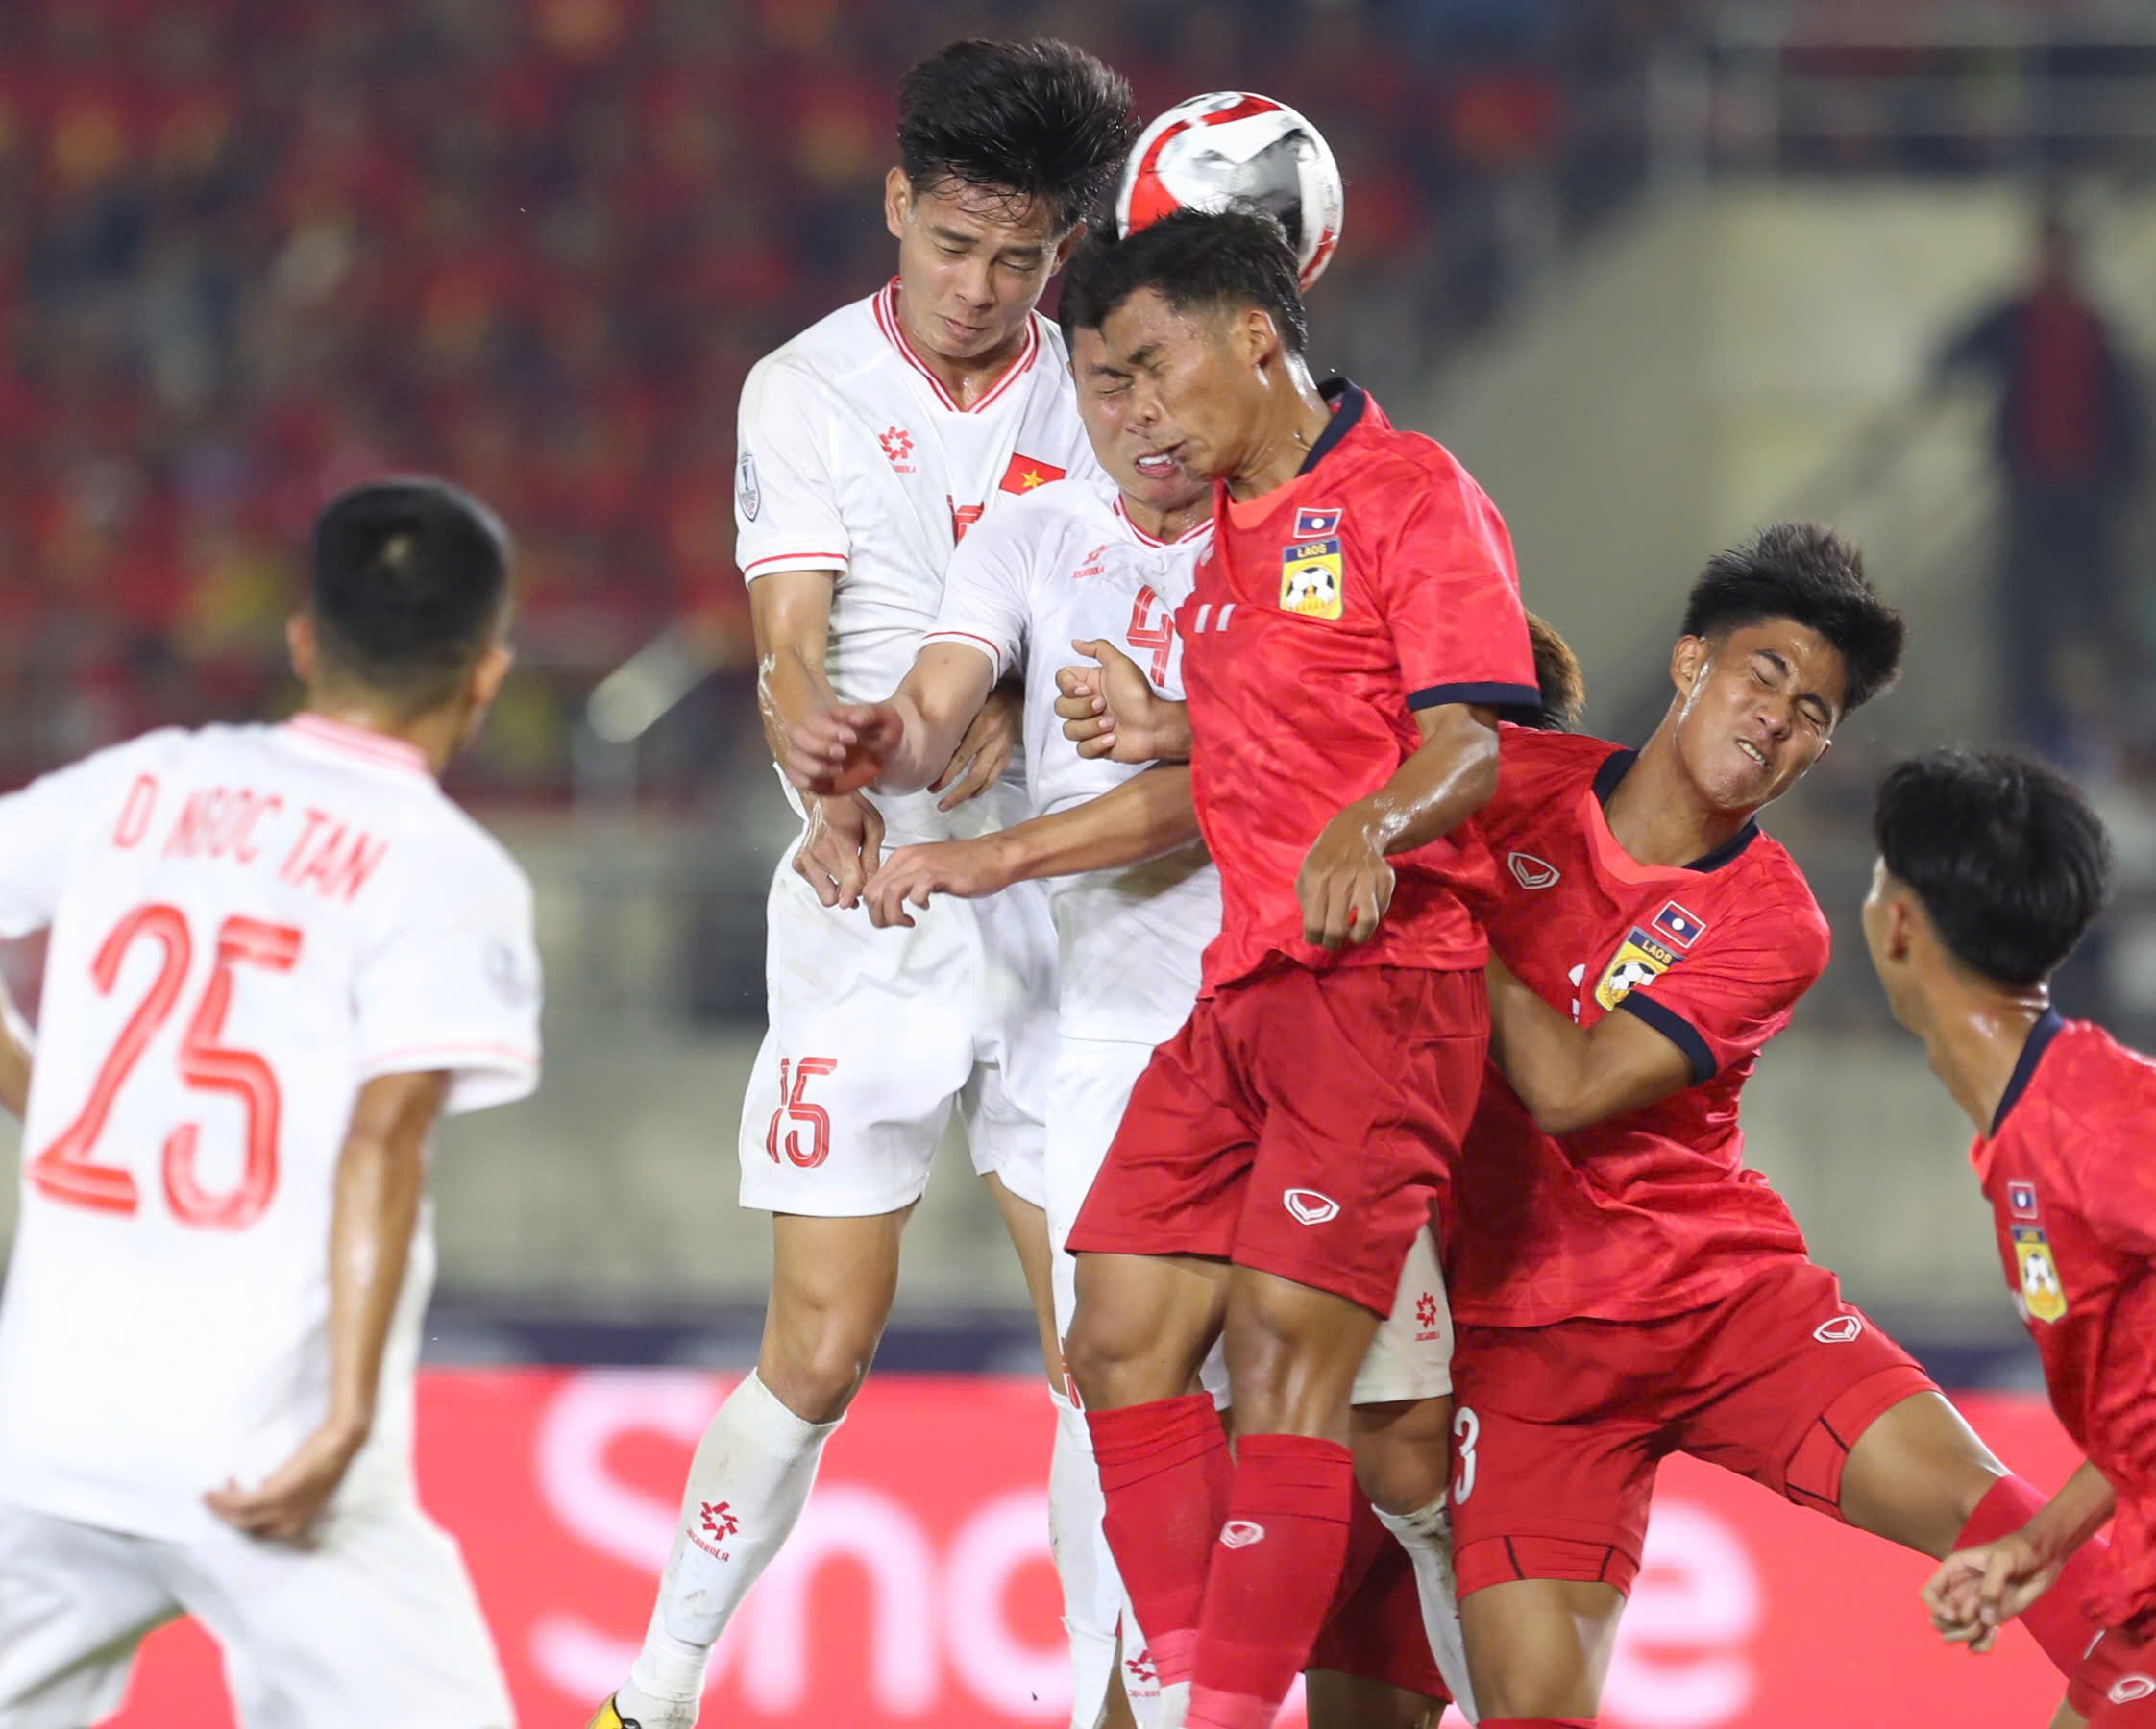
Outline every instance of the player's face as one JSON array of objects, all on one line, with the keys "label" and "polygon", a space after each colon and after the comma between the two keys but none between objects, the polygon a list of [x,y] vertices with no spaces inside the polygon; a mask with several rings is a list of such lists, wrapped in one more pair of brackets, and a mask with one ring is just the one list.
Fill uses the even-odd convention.
[{"label": "player's face", "polygon": [[1102,322],[1101,380],[1120,384],[1127,393],[1119,412],[1159,473],[1165,463],[1209,480],[1234,474],[1250,450],[1265,390],[1264,379],[1251,353],[1243,314],[1206,308],[1179,310],[1154,289],[1142,288],[1129,297]]},{"label": "player's face", "polygon": [[1701,638],[1681,638],[1673,656],[1673,675],[1679,692],[1677,746],[1693,781],[1716,809],[1734,812],[1757,809],[1784,793],[1826,751],[1842,707],[1845,672],[1840,655],[1818,632],[1788,620],[1773,620],[1733,630],[1719,644]]},{"label": "player's face", "polygon": [[1131,391],[1127,377],[1108,367],[1106,342],[1098,330],[1078,329],[1071,336],[1071,359],[1080,415],[1095,455],[1125,495],[1135,501],[1164,514],[1182,512],[1197,506],[1210,494],[1210,479],[1186,468],[1174,455],[1159,453],[1130,423]]},{"label": "player's face", "polygon": [[910,339],[928,353],[956,364],[992,358],[1018,344],[1029,316],[1075,237],[1051,231],[1051,213],[1042,202],[954,183],[939,188],[917,190],[901,169],[893,168],[886,182],[886,225],[899,242],[900,316]]}]

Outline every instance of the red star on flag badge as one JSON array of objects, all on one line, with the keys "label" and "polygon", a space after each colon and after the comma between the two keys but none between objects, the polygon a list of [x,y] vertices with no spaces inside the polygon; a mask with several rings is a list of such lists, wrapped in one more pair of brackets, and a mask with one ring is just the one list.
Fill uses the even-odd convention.
[{"label": "red star on flag badge", "polygon": [[1065,477],[1066,472],[1064,468],[1019,454],[1014,454],[999,482],[999,490],[1020,494],[1032,492],[1041,486]]}]

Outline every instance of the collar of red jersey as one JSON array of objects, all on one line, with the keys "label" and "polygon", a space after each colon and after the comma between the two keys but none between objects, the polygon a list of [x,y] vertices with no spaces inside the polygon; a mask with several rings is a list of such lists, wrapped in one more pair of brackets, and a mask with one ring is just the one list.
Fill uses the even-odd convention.
[{"label": "collar of red jersey", "polygon": [[2030,1084],[2045,1054],[2059,1034],[2065,1030],[2065,1021],[2056,1009],[2047,1008],[2030,1028],[2021,1052],[1990,1126],[1989,1137],[1997,1137],[2009,1114]]}]

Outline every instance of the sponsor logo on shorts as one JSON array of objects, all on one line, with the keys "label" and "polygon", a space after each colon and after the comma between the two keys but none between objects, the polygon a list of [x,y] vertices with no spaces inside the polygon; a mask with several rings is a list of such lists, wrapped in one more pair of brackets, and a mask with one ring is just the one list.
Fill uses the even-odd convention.
[{"label": "sponsor logo on shorts", "polygon": [[1337,1217],[1341,1209],[1336,1202],[1315,1191],[1300,1188],[1292,1188],[1284,1192],[1284,1205],[1297,1222],[1307,1227],[1321,1225]]},{"label": "sponsor logo on shorts", "polygon": [[1221,1545],[1232,1549],[1238,1549],[1252,1546],[1263,1540],[1265,1533],[1264,1527],[1255,1522],[1236,1520],[1228,1522],[1223,1527],[1219,1539]]},{"label": "sponsor logo on shorts", "polygon": [[1863,1318],[1854,1314],[1844,1314],[1823,1323],[1815,1328],[1813,1336],[1820,1342],[1829,1344],[1849,1342],[1858,1337],[1864,1327]]},{"label": "sponsor logo on shorts", "polygon": [[1438,1301],[1434,1292],[1425,1291],[1418,1296],[1415,1305],[1415,1315],[1417,1326],[1416,1342],[1424,1344],[1434,1342],[1441,1337],[1438,1324],[1440,1309]]},{"label": "sponsor logo on shorts", "polygon": [[2111,1704],[2125,1704],[2146,1698],[2156,1693],[2156,1679],[2138,1673],[2121,1678],[2111,1687],[2106,1696]]},{"label": "sponsor logo on shorts", "polygon": [[1522,888],[1531,890],[1538,890],[1550,888],[1560,880],[1561,874],[1557,868],[1538,857],[1519,851],[1512,851],[1507,856],[1507,865],[1512,875]]}]

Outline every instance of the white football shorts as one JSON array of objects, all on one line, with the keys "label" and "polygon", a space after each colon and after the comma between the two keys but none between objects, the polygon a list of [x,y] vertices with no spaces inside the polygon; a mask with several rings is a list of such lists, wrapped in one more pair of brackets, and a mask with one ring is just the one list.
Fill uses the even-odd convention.
[{"label": "white football shorts", "polygon": [[745,1096],[740,1135],[741,1203],[747,1208],[821,1216],[869,1217],[897,1210],[919,1200],[954,1105],[959,1112],[976,1171],[994,1174],[1019,1198],[1042,1205],[1044,1120],[1056,1042],[1056,937],[1043,884],[1023,882],[976,902],[940,895],[913,913],[915,928],[873,929],[865,909],[826,909],[792,865],[792,849],[776,870],[768,901],[767,976],[770,1024]]},{"label": "white football shorts", "polygon": [[[1060,1040],[1050,1091],[1046,1141],[1046,1214],[1052,1251],[1052,1285],[1058,1335],[1066,1337],[1075,1304],[1075,1259],[1063,1246],[1117,1130],[1132,1090],[1152,1057],[1153,1047],[1142,1043],[1066,1037]],[[1426,1229],[1414,1241],[1403,1267],[1393,1310],[1378,1329],[1354,1384],[1350,1402],[1363,1404],[1410,1400],[1450,1394],[1453,1331],[1433,1234]],[[1226,1400],[1227,1383],[1222,1352],[1216,1343],[1202,1371],[1201,1381],[1220,1403]]]},{"label": "white football shorts", "polygon": [[0,1503],[0,1729],[82,1729],[120,1709],[137,1646],[148,1632],[184,1614],[193,1616],[217,1642],[240,1729],[509,1729],[515,1721],[505,1681],[455,1541],[410,1500],[349,1509],[331,1518],[310,1547],[257,1541],[233,1531],[184,1543],[131,1535]]}]

